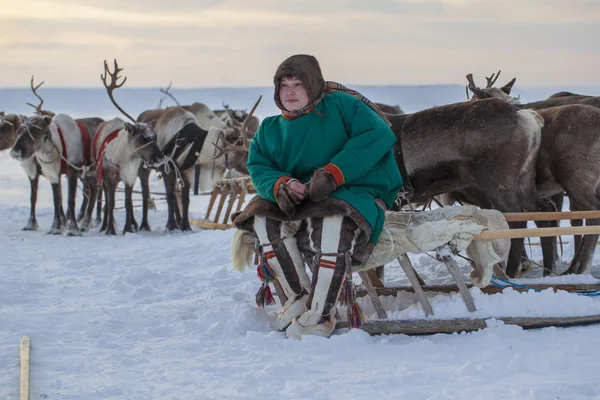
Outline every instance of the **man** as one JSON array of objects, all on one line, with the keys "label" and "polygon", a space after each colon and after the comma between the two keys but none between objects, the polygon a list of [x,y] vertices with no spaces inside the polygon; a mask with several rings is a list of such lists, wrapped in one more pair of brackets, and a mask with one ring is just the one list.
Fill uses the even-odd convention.
[{"label": "man", "polygon": [[[386,208],[391,207],[402,185],[402,181],[392,150],[396,138],[385,117],[374,104],[359,94],[333,82],[324,81],[318,61],[310,55],[293,55],[279,66],[274,77],[275,90],[274,99],[283,114],[267,118],[262,122],[251,143],[247,168],[258,194],[234,222],[241,229],[254,229],[261,243],[264,259],[272,273],[280,283],[288,299],[278,316],[277,328],[285,331],[288,337],[298,338],[306,334],[329,336],[335,327],[335,306],[347,271],[349,259],[366,260],[378,238],[383,226]],[[312,283],[307,275],[301,247],[305,257],[314,258]]]}]

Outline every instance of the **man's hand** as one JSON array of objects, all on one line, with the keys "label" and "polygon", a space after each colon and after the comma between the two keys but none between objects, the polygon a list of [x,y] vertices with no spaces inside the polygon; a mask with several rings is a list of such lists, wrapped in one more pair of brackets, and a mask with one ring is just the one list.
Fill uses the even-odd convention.
[{"label": "man's hand", "polygon": [[307,187],[298,181],[296,180],[291,180],[286,182],[281,183],[277,189],[276,201],[280,209],[290,218],[294,218],[296,211],[296,205],[300,204],[305,197],[308,191]]},{"label": "man's hand", "polygon": [[296,204],[298,204],[305,198],[308,193],[308,189],[306,185],[303,184],[297,180],[289,180],[288,183],[289,189],[291,193],[297,199]]},{"label": "man's hand", "polygon": [[329,195],[337,189],[337,184],[335,179],[333,175],[328,171],[324,168],[319,168],[321,169],[316,170],[314,174],[309,183],[309,196],[312,201],[319,202],[325,200]]}]

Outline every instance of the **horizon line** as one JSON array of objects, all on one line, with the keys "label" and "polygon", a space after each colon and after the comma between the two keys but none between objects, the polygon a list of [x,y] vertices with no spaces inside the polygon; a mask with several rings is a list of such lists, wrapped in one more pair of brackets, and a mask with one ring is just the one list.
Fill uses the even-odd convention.
[{"label": "horizon line", "polygon": [[[432,83],[430,84],[344,84],[348,87],[407,87],[428,87],[455,86],[464,87],[465,85],[457,83]],[[228,90],[251,89],[273,89],[273,86],[205,86],[183,87],[177,87],[171,86],[171,90],[190,90],[211,89]],[[520,88],[555,88],[560,86],[565,87],[596,87],[600,88],[600,82],[593,84],[569,84],[537,85],[524,85]],[[81,89],[106,89],[102,86],[45,86],[43,90],[52,89],[64,89],[68,90]],[[149,89],[156,90],[165,89],[161,86],[133,86],[120,88],[125,90],[138,89]],[[20,89],[31,90],[30,86],[3,86],[0,90],[9,90]]]}]

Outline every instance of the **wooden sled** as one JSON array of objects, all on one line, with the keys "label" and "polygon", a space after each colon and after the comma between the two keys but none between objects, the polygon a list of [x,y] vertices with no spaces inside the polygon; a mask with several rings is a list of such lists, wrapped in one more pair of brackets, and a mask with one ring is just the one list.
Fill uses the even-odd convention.
[{"label": "wooden sled", "polygon": [[[364,288],[357,289],[357,297],[370,296],[379,320],[366,321],[360,328],[371,335],[390,334],[424,335],[431,334],[475,331],[487,327],[487,320],[494,319],[510,325],[517,325],[527,329],[532,329],[552,326],[561,327],[595,324],[600,323],[600,315],[595,315],[576,317],[538,317],[534,318],[524,317],[497,317],[443,320],[387,320],[387,315],[378,297],[384,295],[396,296],[399,292],[404,291],[415,293],[427,316],[433,315],[433,310],[424,292],[460,293],[469,311],[475,311],[473,300],[468,289],[474,285],[466,283],[453,258],[445,252],[438,252],[437,259],[445,263],[456,283],[455,285],[427,285],[414,269],[407,257],[402,257],[398,260],[412,286],[385,287],[380,284],[373,285],[372,280],[373,274],[361,273]],[[500,238],[544,237],[562,235],[600,234],[600,226],[585,226],[579,227],[534,228],[497,230],[486,230],[475,236],[473,240],[488,240]],[[507,221],[560,220],[594,218],[600,217],[600,211],[581,211],[575,212],[530,213],[510,213],[504,214]],[[531,289],[542,290],[550,288],[572,292],[589,292],[600,291],[600,284],[527,284],[527,288],[510,286],[513,290],[526,291]],[[500,293],[504,289],[496,286],[488,286],[480,289],[485,293]],[[499,266],[495,264],[493,273],[503,279],[508,279]],[[335,328],[348,328],[346,321],[339,321]]]},{"label": "wooden sled", "polygon": [[[214,184],[206,214],[203,220],[191,220],[190,223],[201,227],[205,229],[215,229],[226,230],[234,227],[229,218],[235,206],[235,212],[241,211],[246,195],[257,193],[249,176],[243,178],[236,178],[219,180]],[[215,203],[217,205],[216,212],[212,214]],[[222,215],[227,199],[228,201],[227,206],[223,215]]]}]

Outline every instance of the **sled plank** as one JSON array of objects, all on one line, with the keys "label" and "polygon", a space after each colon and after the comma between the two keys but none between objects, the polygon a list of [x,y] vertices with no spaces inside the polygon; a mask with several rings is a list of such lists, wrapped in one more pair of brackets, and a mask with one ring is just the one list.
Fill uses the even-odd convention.
[{"label": "sled plank", "polygon": [[537,228],[510,229],[488,230],[484,230],[479,234],[473,236],[473,240],[512,239],[530,237],[548,237],[564,235],[575,235],[600,234],[600,226],[594,226],[559,227]]},{"label": "sled plank", "polygon": [[470,312],[475,312],[476,308],[474,304],[474,301],[466,285],[463,277],[459,270],[455,260],[451,257],[444,257],[443,261],[449,271],[457,284],[458,289],[461,294],[464,301],[467,307]]},{"label": "sled plank", "polygon": [[[450,333],[474,331],[487,327],[486,321],[493,317],[488,318],[443,320],[403,320],[369,321],[365,322],[360,328],[371,335],[392,334],[421,335],[443,333]],[[569,317],[538,317],[534,318],[524,317],[497,317],[494,319],[502,321],[506,324],[511,325],[517,325],[527,329],[535,329],[553,326],[560,327],[564,327],[595,324],[600,323],[600,315],[589,315],[591,316]],[[335,328],[347,328],[347,324],[342,323],[338,323]]]},{"label": "sled plank", "polygon": [[[403,269],[409,280],[411,284],[413,289],[417,296],[425,312],[426,316],[433,315],[434,313],[432,307],[427,298],[425,294],[422,286],[417,274],[412,265],[410,261],[406,255],[405,255],[397,259]],[[381,294],[378,289],[377,291],[380,295]]]},{"label": "sled plank", "polygon": [[506,221],[509,222],[536,221],[562,220],[581,219],[600,218],[600,211],[572,211],[570,212],[528,212],[506,213],[503,214]]},{"label": "sled plank", "polygon": [[365,287],[375,309],[379,319],[387,319],[387,315],[383,307],[375,290],[367,272],[362,270],[359,275],[362,280]]},{"label": "sled plank", "polygon": [[[526,284],[525,286],[535,289],[544,290],[550,288],[554,289],[555,291],[560,290],[571,292],[579,292],[600,291],[600,284]],[[402,292],[403,291],[412,293],[416,292],[413,286],[389,286],[391,287],[379,288],[375,288],[375,289],[379,296],[396,296],[398,292]],[[458,287],[455,285],[427,285],[422,287],[422,290],[426,292],[451,293],[458,292]],[[491,285],[480,289],[483,293],[490,294],[502,293],[503,288]],[[357,290],[357,297],[363,297],[367,295],[366,291],[362,289]],[[511,288],[517,291],[525,292],[530,289],[515,287]],[[467,289],[474,286],[470,283],[466,283]]]}]

